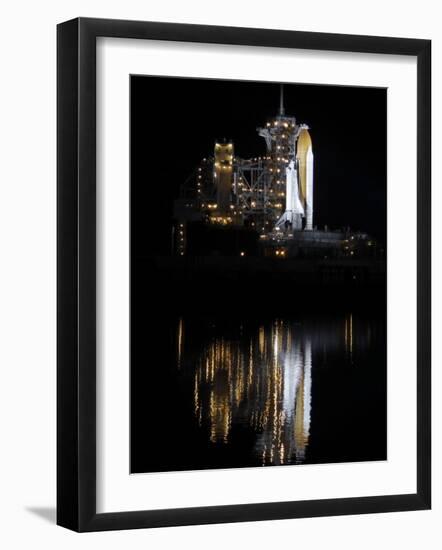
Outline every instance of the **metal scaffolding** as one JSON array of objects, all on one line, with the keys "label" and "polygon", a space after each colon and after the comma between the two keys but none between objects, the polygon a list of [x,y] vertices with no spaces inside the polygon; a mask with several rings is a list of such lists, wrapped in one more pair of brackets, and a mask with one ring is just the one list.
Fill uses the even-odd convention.
[{"label": "metal scaffolding", "polygon": [[[307,220],[307,229],[311,229],[312,216],[313,170],[313,155],[307,125],[298,125],[294,117],[285,115],[283,100],[283,88],[281,87],[279,114],[268,120],[264,126],[257,128],[257,133],[265,139],[266,151],[263,156],[245,159],[234,154],[234,144],[230,142],[219,142],[215,143],[213,156],[203,159],[199,165],[181,187],[180,199],[175,202],[175,217],[181,224],[198,220],[221,225],[235,225],[251,227],[259,233],[263,238],[282,229],[287,234],[292,230],[303,230],[303,220]],[[308,145],[303,147],[301,158],[297,145],[298,141]]]}]

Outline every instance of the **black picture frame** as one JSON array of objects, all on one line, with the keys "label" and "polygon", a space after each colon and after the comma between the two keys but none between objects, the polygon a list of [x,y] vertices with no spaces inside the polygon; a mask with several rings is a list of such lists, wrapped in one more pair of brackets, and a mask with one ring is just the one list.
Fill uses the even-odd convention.
[{"label": "black picture frame", "polygon": [[[57,259],[57,439],[57,524],[79,532],[169,526],[280,519],[429,509],[431,505],[431,456],[430,277],[431,175],[431,40],[347,35],[149,22],[80,18],[57,25],[57,58],[57,161],[57,222],[58,226]],[[96,37],[110,37],[253,46],[413,56],[417,58],[417,355],[417,490],[415,494],[218,506],[109,513],[96,513],[96,163]]]}]

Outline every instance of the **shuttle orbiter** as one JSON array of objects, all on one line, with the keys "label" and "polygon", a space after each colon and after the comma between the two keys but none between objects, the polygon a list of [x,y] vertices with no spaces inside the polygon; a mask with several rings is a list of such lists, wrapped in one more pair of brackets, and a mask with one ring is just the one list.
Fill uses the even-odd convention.
[{"label": "shuttle orbiter", "polygon": [[303,219],[305,219],[305,230],[313,230],[313,157],[312,144],[310,134],[306,125],[301,125],[295,138],[295,159],[290,161],[286,169],[286,210],[276,223],[277,228],[290,230],[301,230],[303,227]]}]

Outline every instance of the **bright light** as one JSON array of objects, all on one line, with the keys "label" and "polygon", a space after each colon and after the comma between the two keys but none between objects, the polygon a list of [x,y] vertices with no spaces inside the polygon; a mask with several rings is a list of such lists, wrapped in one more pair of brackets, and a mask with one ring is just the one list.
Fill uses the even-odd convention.
[{"label": "bright light", "polygon": [[243,251],[241,251],[240,254],[240,256],[244,257],[245,256],[245,252]]}]

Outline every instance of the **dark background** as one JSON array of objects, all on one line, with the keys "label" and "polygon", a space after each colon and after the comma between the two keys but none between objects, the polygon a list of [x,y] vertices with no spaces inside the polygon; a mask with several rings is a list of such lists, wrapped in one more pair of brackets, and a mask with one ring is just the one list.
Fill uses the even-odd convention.
[{"label": "dark background", "polygon": [[[169,254],[173,201],[178,196],[180,186],[203,158],[212,155],[215,140],[225,138],[234,140],[235,156],[246,158],[265,154],[265,140],[255,130],[279,112],[279,83],[265,83],[158,77],[131,76],[131,192],[132,254],[139,257]],[[387,97],[386,90],[373,88],[286,84],[284,88],[285,113],[310,126],[314,153],[314,224],[320,227],[338,228],[349,226],[354,230],[366,231],[385,244],[386,238],[386,119]]]},{"label": "dark background", "polygon": [[[386,361],[385,328],[386,316],[385,275],[370,285],[362,281],[357,263],[347,262],[346,275],[340,284],[323,285],[323,273],[312,264],[304,275],[296,270],[297,260],[276,261],[250,257],[214,258],[170,257],[173,201],[178,197],[180,187],[203,158],[212,156],[215,139],[233,139],[236,157],[248,158],[265,154],[265,142],[255,130],[279,112],[279,84],[136,76],[131,77],[131,472],[255,465],[250,456],[256,434],[235,430],[230,448],[208,445],[207,434],[198,428],[192,411],[193,385],[191,374],[194,359],[213,336],[206,327],[216,327],[223,336],[241,326],[253,333],[257,323],[268,323],[277,317],[302,324],[311,315],[315,324],[328,318],[342,326],[342,317],[350,312],[379,328],[379,337],[370,349],[356,353],[357,365],[347,365],[341,351],[327,357],[324,368],[320,367],[322,351],[314,353],[312,422],[308,462],[330,462],[385,459],[386,447]],[[310,126],[314,153],[314,225],[366,231],[384,243],[386,235],[386,89],[376,89],[286,84],[285,89],[285,113]],[[176,372],[176,328],[179,317],[185,317],[187,367]]]}]

